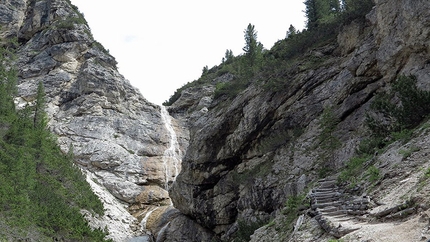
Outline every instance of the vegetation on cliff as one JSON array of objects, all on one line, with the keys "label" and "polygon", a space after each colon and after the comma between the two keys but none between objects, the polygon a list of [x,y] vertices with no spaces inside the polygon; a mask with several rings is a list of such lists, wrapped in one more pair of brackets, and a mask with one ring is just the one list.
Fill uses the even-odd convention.
[{"label": "vegetation on cliff", "polygon": [[[339,176],[339,182],[350,182],[350,186],[354,186],[358,182],[363,179],[367,179],[371,182],[376,182],[379,178],[379,170],[370,161],[374,160],[374,155],[381,151],[390,144],[396,141],[400,141],[404,143],[411,140],[413,131],[430,115],[430,92],[418,89],[415,76],[400,76],[393,84],[391,89],[385,92],[378,94],[371,105],[371,110],[366,115],[366,124],[370,131],[370,133],[366,139],[362,140],[357,149],[356,155],[349,160]],[[405,157],[410,156],[412,152],[417,151],[415,147],[411,147],[410,149],[401,151]]]},{"label": "vegetation on cliff", "polygon": [[7,47],[1,48],[0,53],[0,190],[0,240],[15,241],[27,240],[50,241],[103,241],[105,236],[105,231],[91,229],[79,211],[83,209],[99,214],[103,214],[103,205],[92,191],[83,174],[73,163],[71,154],[63,154],[56,143],[56,140],[47,128],[47,116],[45,112],[45,98],[43,86],[40,82],[32,105],[16,108],[14,101],[16,90],[17,71],[10,66],[14,58],[13,49],[16,44],[12,43]]},{"label": "vegetation on cliff", "polygon": [[[190,118],[191,136],[190,146],[183,164],[184,168],[172,193],[177,208],[219,234],[226,241],[302,241],[288,238],[293,235],[292,224],[297,225],[296,237],[324,239],[320,235],[330,235],[331,228],[324,227],[323,220],[317,221],[324,230],[309,231],[317,213],[308,213],[309,208],[292,209],[292,198],[305,194],[312,188],[321,188],[325,195],[336,197],[335,190],[314,182],[319,179],[333,187],[340,186],[348,192],[345,197],[360,196],[363,207],[373,198],[375,211],[380,210],[379,201],[383,199],[401,204],[415,192],[400,185],[428,175],[428,146],[428,122],[416,129],[428,116],[429,98],[428,85],[428,55],[424,46],[428,46],[428,32],[416,33],[412,38],[403,26],[422,26],[427,30],[430,23],[414,17],[426,13],[427,8],[405,0],[404,5],[395,6],[380,2],[369,12],[373,4],[369,1],[315,1],[305,3],[323,4],[338,3],[322,12],[309,19],[307,29],[299,32],[292,25],[288,30],[286,39],[280,41],[270,50],[264,50],[257,68],[246,71],[246,55],[229,57],[218,66],[206,68],[200,80],[186,85],[183,94],[177,102],[173,100],[172,111]],[[310,222],[301,227],[301,232],[298,216]],[[331,204],[339,199],[330,198],[319,202]],[[191,178],[199,178],[205,173],[205,178],[195,182]],[[273,214],[283,208],[284,216]],[[429,196],[418,193],[421,200]],[[390,194],[394,190],[403,190],[397,194]],[[327,215],[329,223],[336,220]],[[255,227],[268,224],[255,231]],[[394,39],[400,44],[392,44]],[[358,210],[357,215],[365,214]],[[217,201],[226,201],[223,205]]]},{"label": "vegetation on cliff", "polygon": [[[216,83],[215,98],[225,97],[226,98],[232,98],[247,87],[252,83],[257,83],[272,91],[281,90],[285,87],[285,75],[294,72],[297,68],[298,61],[303,61],[303,56],[308,50],[322,46],[335,40],[342,26],[346,25],[354,20],[359,21],[364,21],[364,17],[374,5],[373,0],[355,1],[342,0],[341,2],[334,0],[305,0],[306,9],[305,12],[307,19],[306,29],[298,31],[291,24],[286,34],[286,38],[275,43],[273,47],[269,50],[264,49],[262,45],[257,39],[257,31],[254,25],[249,24],[244,31],[244,35],[245,45],[243,49],[245,54],[234,56],[230,49],[226,51],[226,55],[220,65],[209,68],[205,66],[201,77],[196,81],[188,83],[176,90],[169,100],[165,101],[162,105],[171,106],[180,96],[182,91],[189,87],[208,84],[215,78],[227,73],[234,74],[234,79],[229,82]],[[314,67],[323,61],[317,57],[305,57],[305,65],[301,68]]]}]

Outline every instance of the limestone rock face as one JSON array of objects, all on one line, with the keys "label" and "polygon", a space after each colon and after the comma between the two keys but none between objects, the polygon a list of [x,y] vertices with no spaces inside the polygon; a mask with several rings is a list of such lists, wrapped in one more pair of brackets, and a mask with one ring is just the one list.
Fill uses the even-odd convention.
[{"label": "limestone rock face", "polygon": [[[73,152],[77,164],[90,175],[93,188],[97,186],[97,194],[103,197],[107,212],[106,216],[96,223],[102,228],[107,226],[113,239],[120,241],[142,232],[137,220],[127,211],[129,206],[133,204],[141,208],[151,203],[148,199],[142,199],[146,191],[156,186],[166,189],[165,184],[173,182],[175,174],[168,178],[165,173],[166,168],[163,162],[164,153],[170,143],[170,135],[161,116],[160,107],[149,102],[118,72],[115,59],[104,49],[102,45],[94,40],[83,16],[69,1],[63,0],[37,1],[8,0],[0,2],[0,38],[5,39],[17,38],[18,42],[18,49],[16,66],[19,71],[19,87],[17,101],[18,105],[30,104],[34,100],[38,83],[42,82],[45,87],[50,128],[58,138],[58,142],[64,152]],[[185,133],[178,138],[184,146],[188,141]],[[167,190],[161,193],[161,198],[168,199]],[[174,120],[172,125],[177,126]]]},{"label": "limestone rock face", "polygon": [[0,31],[0,38],[11,38],[16,37],[25,17],[25,12],[27,8],[28,1],[20,0],[7,0],[0,6],[0,10],[2,14],[0,17],[0,23],[3,27]]},{"label": "limestone rock face", "polygon": [[[183,213],[215,233],[223,240],[231,241],[243,221],[262,225],[280,213],[289,197],[305,192],[307,186],[329,171],[335,171],[342,167],[354,154],[359,143],[366,135],[365,114],[374,98],[374,94],[383,90],[400,74],[415,75],[420,86],[429,88],[430,68],[428,64],[430,45],[429,39],[430,23],[428,16],[430,5],[429,1],[395,0],[378,0],[364,22],[354,22],[344,27],[336,42],[313,50],[307,54],[308,59],[323,58],[322,64],[310,68],[305,60],[299,62],[296,68],[282,76],[285,84],[281,90],[267,90],[261,85],[253,84],[232,99],[214,98],[215,82],[185,89],[180,97],[170,108],[174,116],[187,119],[190,130],[190,143],[183,161],[182,170],[170,193],[174,206]],[[322,115],[328,112],[339,121],[331,134],[339,143],[331,144],[321,138],[325,123]]]}]

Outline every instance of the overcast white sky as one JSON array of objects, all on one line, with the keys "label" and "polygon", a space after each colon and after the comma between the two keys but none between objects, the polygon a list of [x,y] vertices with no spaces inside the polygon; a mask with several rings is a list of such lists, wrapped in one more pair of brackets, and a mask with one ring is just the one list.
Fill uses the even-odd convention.
[{"label": "overcast white sky", "polygon": [[159,104],[169,99],[176,89],[187,83],[199,78],[205,65],[210,67],[220,64],[226,50],[230,48],[235,56],[243,53],[242,49],[245,44],[243,32],[249,23],[253,24],[258,32],[256,37],[266,49],[270,49],[276,41],[284,38],[291,23],[299,30],[304,28],[305,21],[303,0],[220,0],[216,1],[194,0],[121,0],[71,0],[75,5],[83,12],[96,40],[103,44],[117,60],[120,73],[135,87],[139,88],[144,97],[155,104]]}]

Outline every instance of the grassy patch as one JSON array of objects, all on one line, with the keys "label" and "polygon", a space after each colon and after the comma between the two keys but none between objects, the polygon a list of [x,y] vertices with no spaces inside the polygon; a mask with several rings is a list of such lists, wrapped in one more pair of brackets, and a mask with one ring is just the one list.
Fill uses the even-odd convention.
[{"label": "grassy patch", "polygon": [[285,204],[285,206],[282,212],[286,217],[284,230],[286,231],[290,231],[292,230],[294,226],[293,222],[298,216],[300,206],[304,204],[304,201],[306,196],[304,194],[300,195],[294,195],[289,197]]},{"label": "grassy patch", "polygon": [[348,162],[343,170],[340,174],[338,178],[339,182],[348,182],[352,184],[357,184],[355,183],[359,182],[360,176],[364,170],[364,166],[367,161],[372,157],[369,156],[364,156],[360,157],[352,157]]},{"label": "grassy patch", "polygon": [[378,168],[373,165],[369,167],[366,171],[366,176],[370,182],[374,183],[375,182],[380,179],[380,172]]},{"label": "grassy patch", "polygon": [[403,157],[403,159],[405,159],[411,156],[412,154],[412,153],[416,152],[420,150],[420,148],[415,146],[412,146],[408,149],[403,149],[399,150],[399,155],[400,153]]}]

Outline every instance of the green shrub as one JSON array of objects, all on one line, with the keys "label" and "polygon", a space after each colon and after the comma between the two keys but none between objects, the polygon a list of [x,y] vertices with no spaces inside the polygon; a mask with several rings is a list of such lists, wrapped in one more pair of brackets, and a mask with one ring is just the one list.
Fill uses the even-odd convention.
[{"label": "green shrub", "polygon": [[294,224],[293,223],[296,218],[297,218],[299,211],[300,206],[304,204],[304,201],[306,196],[303,194],[301,195],[293,195],[289,197],[288,198],[285,204],[285,206],[282,212],[286,217],[285,222],[284,220],[285,226],[285,230],[289,231],[293,229]]},{"label": "green shrub", "polygon": [[335,115],[332,108],[330,107],[325,109],[324,110],[322,114],[320,123],[320,127],[322,130],[319,136],[319,139],[321,144],[320,146],[324,149],[334,150],[340,146],[340,142],[339,139],[334,136],[333,133],[336,127],[336,126],[339,122],[339,120]]},{"label": "green shrub", "polygon": [[386,140],[384,138],[372,135],[372,136],[362,140],[359,145],[356,151],[357,155],[360,156],[372,156],[379,150],[385,147],[387,144]]},{"label": "green shrub", "polygon": [[246,242],[250,241],[250,237],[254,232],[256,230],[261,227],[265,225],[265,222],[260,220],[258,220],[255,222],[247,222],[242,220],[238,220],[238,229],[234,236],[233,242]]},{"label": "green shrub", "polygon": [[218,83],[215,90],[214,95],[215,98],[218,98],[222,96],[226,96],[228,98],[232,98],[239,94],[241,92],[246,89],[250,83],[247,80],[243,79],[235,79],[231,81],[223,83]]},{"label": "green shrub", "polygon": [[75,29],[75,25],[78,25],[83,24],[87,25],[87,24],[86,20],[82,17],[70,17],[63,20],[58,21],[56,25],[57,28],[64,29],[72,30]]},{"label": "green shrub", "polygon": [[426,169],[424,173],[424,177],[427,179],[430,178],[430,167]]},{"label": "green shrub", "polygon": [[343,170],[340,174],[338,178],[339,182],[349,182],[353,184],[357,182],[360,177],[360,174],[362,174],[364,168],[364,164],[370,159],[370,156],[364,156],[362,157],[352,157],[348,162]]},{"label": "green shrub", "polygon": [[402,155],[404,159],[410,157],[408,156],[413,155],[411,154],[420,150],[421,149],[415,146],[413,146],[411,147],[410,148],[405,150],[406,149],[402,149],[399,151],[399,155],[400,154]]},{"label": "green shrub", "polygon": [[373,182],[371,183],[378,181],[380,177],[380,173],[378,168],[373,165],[371,166],[367,169],[366,174],[370,182]]},{"label": "green shrub", "polygon": [[[413,76],[400,76],[393,84],[391,91],[378,95],[374,102],[370,105],[375,114],[371,115],[367,115],[366,123],[375,135],[383,137],[396,132],[403,136],[408,133],[406,130],[412,129],[419,125],[430,113],[430,92],[418,89],[416,85],[416,78]],[[391,101],[397,98],[400,99],[400,104],[395,104]]]}]

